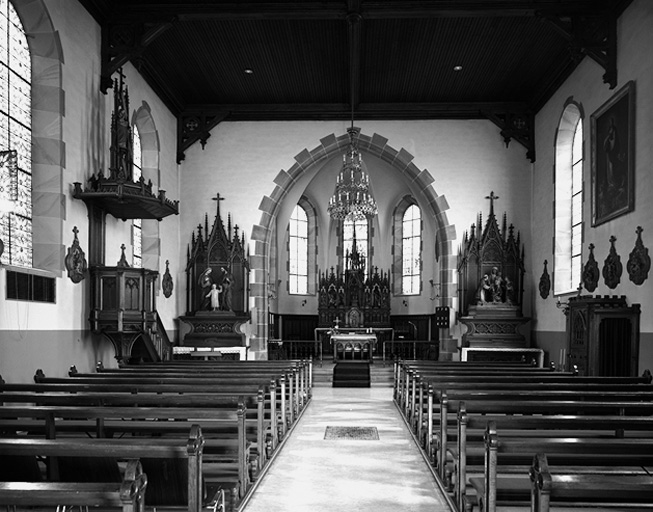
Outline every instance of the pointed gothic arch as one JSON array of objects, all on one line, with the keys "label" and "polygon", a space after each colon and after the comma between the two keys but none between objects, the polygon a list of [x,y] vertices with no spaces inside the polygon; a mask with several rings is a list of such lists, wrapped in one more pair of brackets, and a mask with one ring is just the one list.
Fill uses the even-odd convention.
[{"label": "pointed gothic arch", "polygon": [[[275,186],[271,194],[264,197],[259,206],[262,213],[260,223],[253,228],[251,238],[254,243],[254,251],[250,258],[251,274],[250,299],[253,303],[255,314],[252,319],[250,350],[255,353],[265,353],[268,334],[268,291],[271,255],[274,250],[275,223],[279,209],[289,192],[295,185],[298,178],[334,156],[342,154],[349,147],[349,134],[338,136],[332,134],[320,140],[320,144],[312,150],[306,149],[295,156],[295,162],[289,170],[281,170],[274,180]],[[371,136],[359,133],[357,142],[359,150],[375,156],[386,162],[421,190],[430,211],[423,211],[424,215],[433,215],[437,226],[436,238],[438,245],[436,252],[439,256],[440,266],[440,306],[448,306],[453,309],[456,303],[456,260],[452,242],[456,239],[455,226],[449,224],[446,212],[449,208],[445,197],[436,193],[433,185],[435,180],[428,170],[419,168],[411,161],[415,158],[404,149],[396,150],[388,144],[388,139],[376,133]]]}]

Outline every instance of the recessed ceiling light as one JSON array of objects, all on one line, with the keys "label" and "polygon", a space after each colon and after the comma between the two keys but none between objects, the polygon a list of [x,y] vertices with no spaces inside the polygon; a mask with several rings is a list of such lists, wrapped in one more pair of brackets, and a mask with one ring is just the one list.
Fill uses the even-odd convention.
[{"label": "recessed ceiling light", "polygon": [[457,65],[452,69],[457,72],[462,70],[463,69],[462,65]]},{"label": "recessed ceiling light", "polygon": [[253,69],[249,68],[245,68],[244,70],[245,74],[253,74]]}]

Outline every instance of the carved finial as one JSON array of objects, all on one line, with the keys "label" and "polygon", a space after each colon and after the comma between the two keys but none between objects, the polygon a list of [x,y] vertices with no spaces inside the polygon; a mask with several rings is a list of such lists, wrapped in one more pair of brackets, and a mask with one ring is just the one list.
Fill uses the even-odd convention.
[{"label": "carved finial", "polygon": [[125,251],[126,247],[124,243],[122,244],[121,245],[121,257],[117,264],[118,267],[128,267],[130,266],[126,258]]},{"label": "carved finial", "polygon": [[489,196],[485,196],[487,197],[485,198],[490,200],[490,216],[494,215],[494,200],[499,199],[499,196],[494,195],[494,193],[492,190]]}]

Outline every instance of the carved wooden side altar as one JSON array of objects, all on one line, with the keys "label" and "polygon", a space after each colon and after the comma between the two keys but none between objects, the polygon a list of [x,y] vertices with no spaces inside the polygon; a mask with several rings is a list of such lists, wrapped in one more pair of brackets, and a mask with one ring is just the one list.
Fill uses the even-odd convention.
[{"label": "carved wooden side altar", "polygon": [[465,233],[464,241],[458,257],[460,320],[467,328],[467,332],[463,335],[463,347],[526,347],[525,337],[518,331],[519,327],[529,321],[522,313],[522,307],[524,272],[524,255],[518,232],[515,238],[513,224],[506,228],[506,217],[504,213],[502,229],[499,229],[494,212],[494,201],[499,198],[492,192],[488,198],[490,202],[490,213],[482,233],[480,231],[482,221],[480,213],[476,225],[472,224],[470,233]]},{"label": "carved wooden side altar", "polygon": [[186,314],[179,319],[191,330],[182,337],[181,344],[185,347],[245,347],[247,339],[241,327],[250,320],[248,312],[248,280],[249,264],[244,235],[239,235],[239,230],[237,225],[232,228],[230,215],[228,216],[226,229],[219,209],[221,198],[219,194],[214,199],[217,203],[217,213],[210,231],[207,214],[203,225],[197,227],[197,233],[193,232],[191,243],[188,248],[186,273],[187,279]]}]

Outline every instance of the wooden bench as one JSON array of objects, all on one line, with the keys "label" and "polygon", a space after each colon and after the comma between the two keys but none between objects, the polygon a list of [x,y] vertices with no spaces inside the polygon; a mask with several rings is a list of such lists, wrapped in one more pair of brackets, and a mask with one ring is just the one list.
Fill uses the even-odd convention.
[{"label": "wooden bench", "polygon": [[[243,389],[257,388],[262,385],[268,386],[272,396],[273,390],[275,399],[278,403],[282,418],[282,430],[284,435],[289,426],[293,424],[306,403],[304,398],[305,394],[301,386],[301,381],[295,371],[295,377],[288,377],[284,374],[278,372],[273,374],[241,376],[237,374],[228,375],[212,374],[198,374],[189,369],[187,372],[168,375],[164,373],[144,374],[133,372],[103,374],[93,373],[77,373],[73,366],[68,374],[77,382],[84,384],[104,383],[110,385],[127,385],[136,386],[147,384],[182,386],[209,387],[216,391],[225,390],[229,387],[239,387]],[[52,377],[46,377],[41,370],[37,370],[34,379],[36,383],[48,383],[52,384],[69,382],[71,379]]]},{"label": "wooden bench", "polygon": [[[485,438],[489,421],[494,422],[495,428],[505,435],[513,435],[517,433],[523,437],[580,436],[589,437],[622,438],[628,433],[635,436],[642,434],[650,437],[653,432],[653,417],[647,416],[589,415],[585,416],[571,415],[533,415],[529,416],[506,414],[470,414],[462,403],[458,416],[458,433],[456,447],[447,451],[452,461],[451,478],[454,497],[461,511],[466,493],[467,474],[469,469],[477,473],[483,471],[485,459]],[[624,472],[623,466],[616,466],[612,468],[602,467],[603,472]],[[639,474],[642,468],[636,468]],[[444,478],[448,482],[450,478]]]},{"label": "wooden bench", "polygon": [[[561,401],[600,403],[653,403],[653,391],[586,391],[565,389],[561,390],[555,388],[555,384],[550,387],[545,385],[539,390],[518,390],[514,388],[488,391],[480,390],[461,390],[457,389],[435,392],[429,391],[429,397],[427,401],[426,422],[427,439],[425,441],[425,448],[429,454],[433,456],[438,466],[442,471],[448,445],[449,437],[458,433],[455,428],[457,413],[463,401],[476,402],[484,401],[527,402],[563,402]],[[422,440],[423,418],[424,412],[420,409],[419,414],[415,415],[416,422],[411,422],[417,432],[418,438]]]},{"label": "wooden bench", "polygon": [[[271,421],[266,415],[263,405],[263,392],[260,390],[255,402],[252,397],[222,393],[179,394],[165,393],[74,392],[56,393],[41,391],[2,391],[0,386],[0,402],[18,404],[71,406],[138,407],[177,407],[198,408],[212,408],[230,411],[235,410],[241,402],[248,406],[253,405],[254,416],[245,420],[246,437],[251,444],[252,478],[256,478],[276,447],[274,440],[266,438],[273,431]],[[147,421],[126,423],[115,421],[111,423],[104,422],[102,436],[111,437],[127,433],[143,435],[152,433],[152,422]],[[0,431],[24,431],[34,435],[47,436],[46,424],[27,419],[20,422],[7,422],[0,419]],[[234,422],[209,422],[204,425],[204,435],[209,438],[230,436],[234,438],[238,433],[238,424]],[[166,422],[155,426],[157,432],[167,434],[183,432],[185,422]],[[59,427],[60,433],[65,427],[69,431],[79,430],[79,425],[70,423]],[[40,387],[31,384],[29,388]],[[86,428],[83,423],[80,428]],[[189,411],[189,416],[194,413]]]},{"label": "wooden bench", "polygon": [[127,465],[122,482],[26,482],[20,481],[0,482],[0,505],[8,507],[50,507],[54,504],[64,504],[68,506],[115,508],[121,508],[123,512],[144,512],[144,500],[147,484],[147,479],[138,460],[132,460]]},{"label": "wooden bench", "polygon": [[[596,474],[603,474],[605,466],[647,466],[653,464],[653,438],[613,438],[551,437],[531,437],[500,435],[494,422],[490,421],[487,426],[486,432],[483,476],[469,478],[470,485],[475,490],[479,508],[483,512],[496,512],[497,504],[503,503],[530,506],[532,487],[528,477],[533,458],[538,453],[546,453],[550,463],[565,466],[596,466]],[[475,501],[467,498],[465,502],[465,510],[472,510]],[[502,478],[504,465],[508,467],[508,476]],[[523,472],[516,474],[515,467],[521,467]]]},{"label": "wooden bench", "polygon": [[221,377],[238,377],[239,379],[260,377],[264,379],[274,378],[284,376],[290,389],[297,390],[292,396],[297,411],[302,409],[311,397],[312,381],[312,361],[293,361],[280,363],[273,361],[231,361],[193,365],[189,364],[179,365],[174,362],[167,362],[122,366],[118,368],[106,369],[100,362],[96,366],[96,374],[90,373],[80,374],[73,365],[69,372],[69,376],[86,377],[101,374],[122,375],[131,373],[142,375],[163,375],[173,377],[177,375],[185,375],[189,374],[194,377],[216,376]]},{"label": "wooden bench", "polygon": [[549,512],[551,505],[564,506],[573,505],[577,507],[583,505],[592,508],[600,507],[617,509],[632,508],[653,510],[653,477],[649,474],[586,474],[570,473],[563,467],[550,467],[546,455],[541,453],[535,455],[530,472],[531,484],[531,511],[536,512]]},{"label": "wooden bench", "polygon": [[[78,482],[92,483],[119,480],[119,462],[123,460],[139,460],[139,468],[144,468],[149,476],[148,506],[167,506],[182,507],[191,512],[200,512],[203,506],[220,504],[224,509],[224,491],[216,488],[210,492],[204,487],[203,468],[203,453],[205,442],[200,426],[195,424],[186,428],[186,435],[178,438],[143,438],[94,439],[88,438],[40,439],[26,438],[22,436],[11,438],[0,438],[0,455],[6,460],[27,462],[45,457],[47,461],[47,479],[51,482]],[[65,499],[54,503],[68,504]]]},{"label": "wooden bench", "polygon": [[154,436],[156,442],[162,442],[165,434],[170,434],[166,426],[173,423],[197,424],[209,428],[216,424],[238,424],[237,435],[203,439],[204,447],[202,469],[206,481],[214,486],[229,489],[231,504],[243,498],[250,485],[248,466],[249,452],[245,436],[245,407],[241,404],[238,409],[230,412],[225,410],[195,408],[189,416],[189,408],[169,407],[137,407],[27,406],[20,407],[6,406],[0,407],[0,420],[5,421],[41,420],[45,425],[45,429],[50,439],[55,438],[60,430],[66,432],[66,424],[73,423],[73,427],[77,432],[84,431],[87,436],[104,439],[108,428],[136,434],[141,436],[145,433],[138,428],[146,425],[147,434]]},{"label": "wooden bench", "polygon": [[255,419],[259,427],[259,438],[256,445],[260,447],[261,464],[265,463],[266,456],[264,452],[266,431],[270,436],[270,452],[274,451],[279,443],[280,438],[284,437],[288,429],[296,419],[293,406],[288,407],[285,378],[280,379],[280,392],[276,393],[278,380],[270,379],[263,385],[256,379],[244,382],[239,379],[231,378],[225,379],[209,378],[198,381],[181,377],[174,378],[148,379],[113,377],[107,377],[103,379],[69,378],[58,378],[46,377],[41,371],[37,371],[34,385],[16,384],[0,384],[0,391],[29,391],[38,392],[43,391],[81,393],[92,393],[97,392],[142,394],[146,393],[175,394],[237,394],[245,398],[248,409],[248,418]]}]

